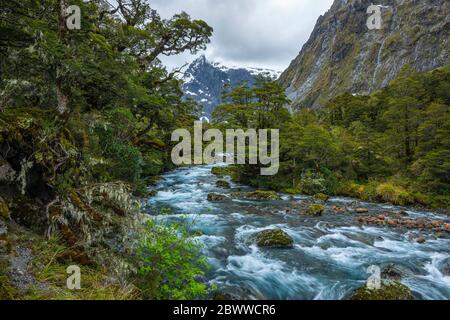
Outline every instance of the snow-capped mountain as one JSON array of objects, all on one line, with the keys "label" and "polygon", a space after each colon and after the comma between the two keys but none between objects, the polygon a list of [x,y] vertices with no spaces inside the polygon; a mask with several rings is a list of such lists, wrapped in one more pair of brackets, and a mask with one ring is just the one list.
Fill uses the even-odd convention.
[{"label": "snow-capped mountain", "polygon": [[228,67],[216,62],[209,61],[202,55],[190,64],[184,75],[183,79],[184,83],[182,88],[186,98],[192,98],[203,106],[203,115],[210,119],[212,113],[221,102],[221,98],[224,85],[228,83],[232,86],[236,86],[239,82],[246,81],[249,86],[253,85],[257,75],[265,74],[276,80],[282,72],[268,69],[256,68]]}]

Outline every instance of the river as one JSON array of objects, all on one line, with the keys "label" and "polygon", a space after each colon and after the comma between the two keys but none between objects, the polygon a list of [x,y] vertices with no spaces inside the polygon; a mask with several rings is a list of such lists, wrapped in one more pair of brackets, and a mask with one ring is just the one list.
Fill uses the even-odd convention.
[{"label": "river", "polygon": [[[356,225],[354,214],[326,214],[321,217],[312,217],[285,212],[291,204],[306,201],[309,197],[282,195],[282,201],[262,201],[234,200],[218,203],[207,202],[207,194],[213,192],[225,194],[233,190],[252,191],[249,187],[231,183],[232,190],[227,190],[216,187],[217,177],[211,174],[211,166],[198,166],[183,168],[164,174],[161,180],[155,187],[156,195],[148,200],[147,212],[165,223],[185,221],[193,230],[201,231],[202,235],[196,238],[204,245],[203,249],[211,267],[206,276],[206,281],[216,284],[223,292],[239,298],[254,299],[345,299],[354,289],[364,285],[368,278],[367,268],[372,265],[382,268],[393,263],[405,272],[401,282],[410,288],[417,299],[450,299],[450,277],[442,274],[442,268],[450,263],[450,238],[446,235],[437,238],[430,232],[420,231],[428,240],[420,245],[411,236],[419,231],[380,227]],[[374,214],[389,211],[406,211],[410,218],[426,218],[449,221],[449,216],[407,208],[336,197],[327,201],[326,206],[355,206],[368,208]],[[259,248],[249,241],[252,234],[269,228],[281,228],[294,239],[294,249],[271,249]]]}]

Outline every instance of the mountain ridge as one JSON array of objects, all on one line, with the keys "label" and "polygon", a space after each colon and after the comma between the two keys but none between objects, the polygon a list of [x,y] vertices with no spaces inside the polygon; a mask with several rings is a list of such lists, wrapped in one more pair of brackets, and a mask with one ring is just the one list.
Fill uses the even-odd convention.
[{"label": "mountain ridge", "polygon": [[257,76],[263,74],[269,76],[275,80],[282,72],[270,69],[248,67],[226,66],[218,62],[210,61],[203,54],[190,64],[182,79],[183,83],[182,88],[185,98],[190,98],[194,100],[203,107],[203,115],[210,119],[212,113],[221,102],[222,92],[225,84],[230,84],[233,88],[240,82],[246,81],[251,87],[255,81]]},{"label": "mountain ridge", "polygon": [[369,0],[335,0],[330,9],[323,15],[319,17],[309,39],[303,46],[299,54],[281,75],[279,81],[286,89],[287,94],[297,108],[301,106],[320,108],[330,99],[342,93],[367,94],[384,87],[397,76],[403,66],[409,63],[416,71],[427,71],[444,65],[450,62],[448,51],[450,23],[449,18],[445,13],[450,11],[449,4],[446,0],[420,1],[415,0],[407,1],[383,0],[379,5],[382,15],[382,30],[369,30],[366,25],[369,15],[366,10],[373,2]]}]

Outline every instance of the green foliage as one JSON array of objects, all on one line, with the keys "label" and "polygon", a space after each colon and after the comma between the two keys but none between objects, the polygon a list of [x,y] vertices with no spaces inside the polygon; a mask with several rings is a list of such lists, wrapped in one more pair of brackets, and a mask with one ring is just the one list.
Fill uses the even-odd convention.
[{"label": "green foliage", "polygon": [[301,176],[301,180],[297,186],[302,193],[309,195],[314,195],[320,193],[327,192],[325,184],[326,182],[322,175],[311,170],[310,170]]},{"label": "green foliage", "polygon": [[[218,128],[280,128],[280,172],[275,177],[260,177],[257,166],[240,166],[236,173],[236,179],[259,188],[297,192],[313,195],[318,193],[339,194],[360,197],[374,201],[386,201],[403,205],[417,203],[432,206],[440,204],[448,208],[446,197],[450,190],[450,102],[449,98],[450,74],[448,67],[428,72],[416,73],[407,65],[397,78],[385,88],[366,96],[357,96],[347,93],[328,102],[326,108],[318,111],[301,109],[290,115],[285,113],[287,100],[283,92],[278,91],[276,86],[268,81],[259,83],[253,90],[243,84],[225,94],[225,104],[217,109],[214,115]],[[259,113],[261,105],[266,105],[263,116]]]},{"label": "green foliage", "polygon": [[144,239],[139,243],[138,255],[141,265],[138,271],[139,279],[137,283],[142,292],[144,298],[149,299],[175,299],[180,300],[205,298],[208,293],[206,286],[197,279],[203,275],[207,265],[206,259],[200,253],[201,247],[190,234],[188,234],[185,228],[176,225],[168,226],[162,225],[150,220],[146,224]]},{"label": "green foliage", "polygon": [[[30,225],[49,234],[61,233],[63,245],[83,247],[91,259],[104,263],[102,253],[111,253],[112,249],[103,237],[117,237],[110,241],[120,247],[131,232],[133,219],[137,212],[135,206],[130,204],[131,193],[145,190],[145,178],[170,168],[171,133],[175,128],[190,127],[197,117],[197,105],[183,100],[180,81],[176,76],[181,70],[168,70],[161,64],[160,57],[188,52],[194,54],[206,48],[213,30],[206,22],[192,18],[186,13],[177,14],[165,20],[143,0],[113,2],[106,12],[103,1],[72,0],[70,5],[78,5],[81,10],[81,30],[67,30],[62,14],[66,0],[12,0],[0,3],[0,158],[13,166],[20,176],[8,188],[8,205],[21,212],[29,205],[33,210],[28,210],[26,216],[31,218]],[[122,294],[115,286],[103,286],[104,273],[86,269],[94,289],[79,295],[62,292],[61,298],[123,298],[131,297],[128,291]],[[37,290],[29,298],[60,298],[57,294]],[[64,273],[61,265],[48,262],[58,276]],[[201,291],[201,285],[190,282],[190,294]],[[7,216],[6,208],[0,193],[0,215]],[[161,293],[154,292],[154,297],[162,297],[171,291],[162,286]],[[188,291],[179,290],[179,295],[172,291],[172,297],[188,296]],[[50,279],[52,287],[59,279]],[[43,247],[54,249],[50,242]]]}]

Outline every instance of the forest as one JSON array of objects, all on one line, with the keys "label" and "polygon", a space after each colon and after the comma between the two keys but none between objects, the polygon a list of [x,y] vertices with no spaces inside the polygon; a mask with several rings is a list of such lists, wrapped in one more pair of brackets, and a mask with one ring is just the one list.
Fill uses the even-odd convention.
[{"label": "forest", "polygon": [[[182,100],[178,70],[169,71],[160,63],[159,56],[189,52],[193,54],[206,47],[213,30],[205,21],[191,19],[185,12],[164,20],[144,1],[118,1],[117,8],[105,7],[102,1],[71,1],[71,5],[78,5],[81,13],[81,30],[68,30],[63,12],[67,2],[63,0],[14,0],[1,2],[0,25],[0,217],[17,221],[2,238],[2,249],[7,253],[14,249],[15,243],[32,241],[32,251],[39,254],[33,267],[35,282],[46,281],[51,289],[20,292],[10,284],[6,274],[8,259],[1,259],[0,280],[0,297],[40,299],[71,298],[109,299],[124,298],[193,298],[203,295],[206,287],[196,281],[204,265],[196,246],[190,242],[180,241],[177,226],[166,227],[149,223],[142,226],[138,197],[145,196],[152,177],[174,166],[170,161],[170,135],[174,129],[190,126],[198,118],[196,106]],[[62,290],[61,277],[65,277],[65,265],[71,262],[84,266],[83,273],[87,274],[88,289],[79,291]],[[178,276],[179,269],[173,266],[181,262],[184,267],[183,277]],[[169,253],[164,250],[168,245],[174,248]],[[108,283],[107,274],[115,279]]]},{"label": "forest", "polygon": [[226,88],[225,101],[215,112],[214,117],[217,127],[256,128],[280,128],[280,173],[274,177],[263,177],[258,175],[254,166],[235,167],[234,178],[258,187],[296,194],[300,193],[312,195],[320,193],[349,196],[372,201],[388,202],[401,205],[419,205],[449,210],[450,164],[450,112],[450,81],[449,66],[429,72],[417,73],[406,65],[399,76],[386,87],[369,95],[355,95],[347,93],[329,101],[324,109],[316,110],[301,108],[292,113],[287,112],[288,100],[282,87],[275,82],[262,78],[255,88],[249,88],[245,83],[235,88]]},{"label": "forest", "polygon": [[[180,76],[181,69],[167,70],[159,58],[187,52],[195,55],[206,48],[214,30],[205,21],[192,19],[186,12],[165,20],[143,0],[118,1],[115,7],[105,7],[103,1],[70,1],[81,8],[81,30],[68,30],[63,12],[67,4],[65,0],[9,0],[1,2],[0,21],[0,299],[198,299],[214,297],[217,288],[201,281],[209,264],[183,224],[164,225],[147,218],[141,209],[142,200],[155,195],[147,188],[159,179],[160,174],[176,168],[170,159],[172,131],[182,128],[190,130],[200,115],[199,105],[183,98]],[[428,72],[417,72],[405,66],[400,76],[383,89],[368,95],[344,94],[330,101],[325,108],[318,110],[301,108],[291,111],[283,86],[262,76],[255,87],[245,85],[225,89],[223,104],[215,111],[211,128],[280,129],[280,171],[275,177],[260,176],[260,165],[230,166],[229,171],[234,180],[265,190],[272,190],[292,194],[342,195],[367,200],[450,210],[450,66]],[[84,277],[82,290],[72,291],[65,288],[66,268],[70,264],[81,265]],[[30,265],[26,275],[11,275],[7,271],[14,255],[27,260]]]}]

